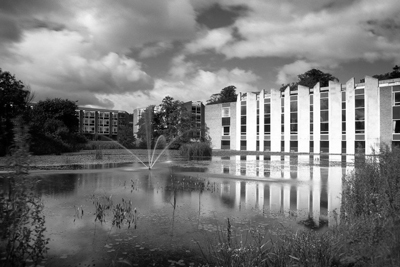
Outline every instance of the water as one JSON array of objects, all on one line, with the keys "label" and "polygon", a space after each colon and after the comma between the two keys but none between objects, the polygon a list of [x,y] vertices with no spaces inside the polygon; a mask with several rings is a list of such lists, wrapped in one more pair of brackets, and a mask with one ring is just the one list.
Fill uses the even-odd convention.
[{"label": "water", "polygon": [[[236,226],[246,228],[249,224],[271,226],[284,220],[293,227],[299,227],[298,223],[311,218],[317,228],[337,224],[341,200],[340,196],[342,177],[352,167],[343,167],[339,164],[324,164],[306,156],[286,157],[276,156],[231,156],[229,157],[213,157],[212,161],[169,163],[157,163],[151,171],[141,165],[128,165],[110,169],[34,173],[30,175],[40,178],[37,191],[41,194],[45,207],[47,235],[50,239],[48,258],[44,265],[53,266],[78,266],[78,263],[100,266],[108,266],[115,261],[135,258],[134,253],[144,251],[151,253],[171,251],[178,251],[189,254],[199,249],[195,241],[204,241],[205,236],[212,236],[216,229],[225,225],[228,217]],[[114,206],[123,201],[130,201],[137,212],[134,226],[123,225],[119,228],[112,224],[113,213],[111,209],[107,211],[103,223],[96,221],[96,211],[94,203],[102,196],[111,199]]]}]

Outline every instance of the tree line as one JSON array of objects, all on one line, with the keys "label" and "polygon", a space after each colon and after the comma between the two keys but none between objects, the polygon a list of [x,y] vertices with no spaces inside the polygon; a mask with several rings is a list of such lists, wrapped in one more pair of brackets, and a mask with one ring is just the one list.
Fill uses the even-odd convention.
[{"label": "tree line", "polygon": [[34,96],[29,87],[25,85],[13,75],[6,71],[0,70],[0,156],[4,156],[10,153],[14,146],[14,121],[20,120],[29,127],[28,138],[30,145],[30,152],[34,154],[56,154],[80,150],[87,141],[85,137],[79,133],[79,121],[76,115],[77,106],[76,103],[69,100],[57,99],[59,98],[40,101],[33,106],[31,102]]}]

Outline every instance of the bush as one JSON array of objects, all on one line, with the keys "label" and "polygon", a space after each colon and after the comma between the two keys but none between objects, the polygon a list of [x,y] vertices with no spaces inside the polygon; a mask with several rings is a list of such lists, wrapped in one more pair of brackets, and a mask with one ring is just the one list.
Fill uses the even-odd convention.
[{"label": "bush", "polygon": [[198,143],[194,143],[182,144],[180,148],[180,155],[189,160],[198,160],[211,159],[212,155],[212,149],[209,143],[204,142],[200,142]]}]

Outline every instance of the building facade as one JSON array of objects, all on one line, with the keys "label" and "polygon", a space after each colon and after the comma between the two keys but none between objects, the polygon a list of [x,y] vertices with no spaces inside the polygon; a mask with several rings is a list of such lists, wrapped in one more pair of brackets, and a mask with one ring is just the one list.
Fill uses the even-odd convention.
[{"label": "building facade", "polygon": [[108,138],[115,139],[118,134],[118,129],[121,127],[133,127],[131,120],[133,120],[133,116],[125,111],[118,110],[98,109],[94,108],[78,107],[77,113],[79,120],[79,132],[92,139],[96,136],[105,136]]},{"label": "building facade", "polygon": [[210,105],[206,106],[205,113],[206,123],[210,130],[213,148],[218,149],[282,152],[353,154],[357,152],[363,152],[370,154],[375,150],[379,150],[380,144],[400,144],[400,79],[379,81],[371,77],[366,77],[364,83],[356,84],[352,78],[345,84],[330,82],[328,87],[320,87],[318,83],[313,89],[298,85],[297,90],[292,90],[288,87],[283,91],[273,89],[269,92],[263,90],[255,93],[240,93],[236,102]]}]

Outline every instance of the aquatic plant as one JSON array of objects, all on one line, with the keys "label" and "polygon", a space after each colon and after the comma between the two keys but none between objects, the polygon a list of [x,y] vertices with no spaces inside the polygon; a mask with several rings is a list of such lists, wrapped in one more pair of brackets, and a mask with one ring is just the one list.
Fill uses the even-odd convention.
[{"label": "aquatic plant", "polygon": [[45,217],[42,212],[44,207],[40,197],[35,191],[37,180],[26,176],[29,168],[29,159],[28,128],[24,126],[22,119],[14,119],[14,147],[8,164],[14,168],[14,172],[6,176],[8,189],[1,191],[0,198],[0,240],[1,238],[0,247],[4,253],[0,262],[4,266],[24,266],[28,263],[37,266],[44,257],[47,252],[49,239],[45,237]]},{"label": "aquatic plant", "polygon": [[189,160],[200,160],[211,159],[212,153],[212,149],[209,143],[205,142],[200,142],[198,143],[193,143],[183,144],[180,148],[180,152],[183,157]]}]

